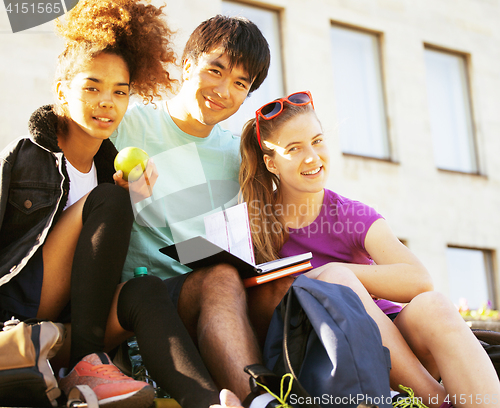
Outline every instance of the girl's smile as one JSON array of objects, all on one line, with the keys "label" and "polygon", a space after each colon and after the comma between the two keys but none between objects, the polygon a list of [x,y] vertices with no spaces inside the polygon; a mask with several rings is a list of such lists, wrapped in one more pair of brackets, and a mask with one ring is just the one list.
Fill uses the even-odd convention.
[{"label": "girl's smile", "polygon": [[318,174],[323,168],[323,166],[321,166],[315,169],[310,171],[302,172],[301,174],[305,176],[314,176]]},{"label": "girl's smile", "polygon": [[128,68],[122,57],[107,53],[102,53],[90,61],[90,63],[67,84],[59,83],[57,87],[58,96],[62,99],[71,119],[69,126],[71,131],[83,136],[95,138],[101,140],[107,139],[117,127],[124,115],[128,106],[130,89]]},{"label": "girl's smile", "polygon": [[286,192],[316,193],[322,191],[326,182],[329,159],[329,155],[324,140],[323,131],[315,113],[311,110],[291,118],[276,131],[272,138],[265,140],[264,144],[275,152],[274,157],[265,154],[264,159],[269,171],[279,176],[280,180],[280,187]]}]

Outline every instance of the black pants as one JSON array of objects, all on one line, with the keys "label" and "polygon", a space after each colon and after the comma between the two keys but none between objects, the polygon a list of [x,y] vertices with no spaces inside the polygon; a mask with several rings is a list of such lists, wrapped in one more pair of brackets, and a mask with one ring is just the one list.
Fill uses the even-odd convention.
[{"label": "black pants", "polygon": [[133,214],[129,194],[125,189],[109,183],[105,183],[97,186],[88,196],[84,205],[82,215],[83,226],[74,255],[71,279],[71,322],[72,328],[70,369],[84,357],[89,354],[104,350],[104,336],[109,312],[116,288],[120,281],[125,258],[127,253],[133,219]]},{"label": "black pants", "polygon": [[150,276],[145,276],[129,280],[122,288],[118,301],[118,318],[122,327],[135,333],[143,360],[147,369],[155,381],[174,398],[184,408],[191,408],[207,407],[218,402],[218,391],[209,374],[197,350],[179,316],[169,296],[168,289],[158,277]]}]

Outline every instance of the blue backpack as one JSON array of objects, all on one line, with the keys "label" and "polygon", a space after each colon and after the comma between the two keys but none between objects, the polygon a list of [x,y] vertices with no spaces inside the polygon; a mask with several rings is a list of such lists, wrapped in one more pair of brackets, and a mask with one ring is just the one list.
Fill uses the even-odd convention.
[{"label": "blue backpack", "polygon": [[299,276],[276,309],[272,318],[264,349],[264,360],[267,367],[280,377],[288,373],[294,377],[294,387],[289,397],[289,402],[295,406],[332,406],[354,408],[361,404],[392,408],[389,379],[390,363],[389,350],[383,346],[379,330],[375,322],[366,312],[360,299],[350,288]]}]

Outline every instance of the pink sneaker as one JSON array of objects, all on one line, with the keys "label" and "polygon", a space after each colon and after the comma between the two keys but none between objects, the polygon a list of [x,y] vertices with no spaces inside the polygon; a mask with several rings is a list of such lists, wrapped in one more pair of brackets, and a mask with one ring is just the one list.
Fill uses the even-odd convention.
[{"label": "pink sneaker", "polygon": [[79,385],[88,385],[95,393],[99,402],[99,406],[110,408],[118,407],[123,408],[148,408],[153,404],[154,398],[154,390],[152,386],[144,382],[134,380],[124,374],[113,364],[105,353],[100,352],[88,355],[81,360],[71,371],[69,374],[59,379],[59,388],[67,395],[74,386]]}]

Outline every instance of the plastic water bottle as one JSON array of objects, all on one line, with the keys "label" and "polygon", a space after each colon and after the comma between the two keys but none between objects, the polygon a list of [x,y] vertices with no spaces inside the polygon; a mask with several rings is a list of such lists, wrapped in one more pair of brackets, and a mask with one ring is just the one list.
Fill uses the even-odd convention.
[{"label": "plastic water bottle", "polygon": [[140,354],[138,345],[137,340],[135,336],[132,337],[127,340],[128,348],[128,352],[131,364],[132,370],[132,377],[136,380],[145,382],[150,383],[150,380],[146,369],[143,363],[142,357]]},{"label": "plastic water bottle", "polygon": [[[128,352],[131,364],[132,372],[132,377],[136,380],[145,382],[150,383],[150,379],[145,366],[143,362],[142,357],[139,351],[139,347],[135,335],[127,340],[128,348]],[[139,267],[134,269],[134,278],[139,278],[148,274],[147,268],[143,267]]]},{"label": "plastic water bottle", "polygon": [[[144,364],[139,348],[136,337],[134,336],[129,338],[127,342],[128,346],[128,352],[131,364],[132,370],[132,376],[134,380],[146,382],[154,387],[155,391],[156,398],[170,398],[170,396],[156,384],[156,382],[150,377],[148,372]],[[134,269],[134,278],[139,278],[148,274],[147,267],[139,267]]]}]

